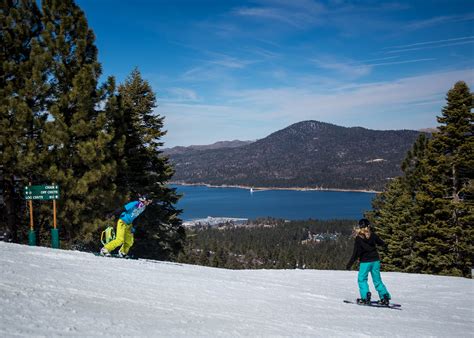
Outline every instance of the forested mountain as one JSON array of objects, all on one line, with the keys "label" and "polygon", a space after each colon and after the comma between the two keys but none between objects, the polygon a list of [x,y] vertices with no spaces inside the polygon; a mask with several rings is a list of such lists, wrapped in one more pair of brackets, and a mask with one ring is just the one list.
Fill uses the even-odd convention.
[{"label": "forested mountain", "polygon": [[176,171],[174,181],[180,183],[202,183],[220,185],[239,185],[269,187],[311,187],[349,189],[373,189],[380,190],[388,180],[401,174],[400,166],[406,154],[421,132],[408,130],[384,131],[371,130],[359,127],[348,128],[315,121],[304,121],[290,126],[253,143],[239,147],[201,150],[191,150],[169,155]]}]

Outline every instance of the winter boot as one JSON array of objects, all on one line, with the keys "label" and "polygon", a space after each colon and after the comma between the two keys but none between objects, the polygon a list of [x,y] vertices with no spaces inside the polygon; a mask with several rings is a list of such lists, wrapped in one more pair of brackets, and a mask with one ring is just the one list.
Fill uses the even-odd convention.
[{"label": "winter boot", "polygon": [[121,258],[128,258],[129,256],[121,251],[119,249],[118,253],[118,257]]},{"label": "winter boot", "polygon": [[370,304],[371,300],[371,294],[372,293],[368,292],[365,299],[362,299],[358,298],[357,301],[358,304]]},{"label": "winter boot", "polygon": [[110,252],[104,247],[100,250],[100,255],[102,256],[109,257],[111,256]]},{"label": "winter boot", "polygon": [[386,293],[381,300],[380,299],[379,304],[386,306],[389,306],[390,302],[389,303],[390,299],[389,297]]}]

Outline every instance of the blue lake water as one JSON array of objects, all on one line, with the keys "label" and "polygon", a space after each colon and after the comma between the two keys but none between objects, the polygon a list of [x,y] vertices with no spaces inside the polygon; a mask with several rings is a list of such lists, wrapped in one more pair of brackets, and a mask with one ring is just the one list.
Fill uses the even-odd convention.
[{"label": "blue lake water", "polygon": [[177,207],[183,209],[182,220],[189,220],[210,217],[226,217],[254,219],[258,217],[271,217],[291,220],[314,219],[358,219],[362,217],[363,212],[371,209],[371,201],[374,197],[375,193],[347,192],[323,191],[262,190],[251,193],[248,189],[230,188],[214,188],[203,186],[190,186],[172,185],[179,193],[184,195],[178,203]]}]

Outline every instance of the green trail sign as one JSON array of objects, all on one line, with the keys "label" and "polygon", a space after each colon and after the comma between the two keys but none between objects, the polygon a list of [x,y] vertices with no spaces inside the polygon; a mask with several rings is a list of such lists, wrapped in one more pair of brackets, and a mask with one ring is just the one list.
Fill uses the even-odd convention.
[{"label": "green trail sign", "polygon": [[60,198],[60,190],[58,185],[36,185],[34,186],[25,186],[24,191],[24,195],[26,200],[56,200]]}]

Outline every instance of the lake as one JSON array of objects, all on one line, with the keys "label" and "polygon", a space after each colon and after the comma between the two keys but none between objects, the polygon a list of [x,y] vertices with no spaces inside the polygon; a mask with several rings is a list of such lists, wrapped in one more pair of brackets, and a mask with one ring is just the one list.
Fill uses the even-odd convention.
[{"label": "lake", "polygon": [[225,217],[254,219],[260,217],[271,217],[291,220],[314,219],[358,219],[363,216],[363,212],[371,209],[371,201],[374,197],[375,193],[328,191],[306,191],[284,190],[258,190],[251,193],[249,189],[231,188],[218,188],[202,186],[170,185],[176,188],[179,193],[184,195],[178,203],[176,207],[183,209],[182,220],[190,220],[210,217]]}]

